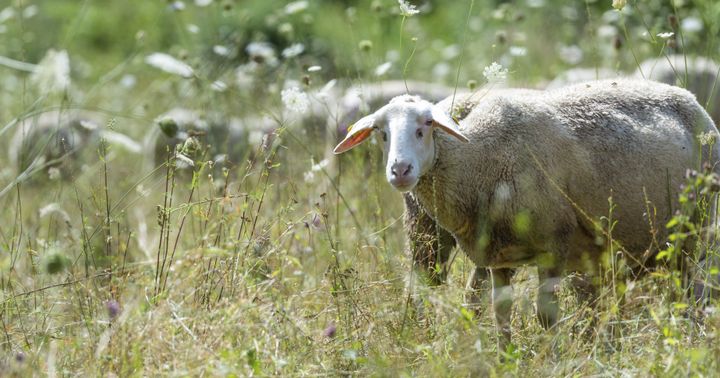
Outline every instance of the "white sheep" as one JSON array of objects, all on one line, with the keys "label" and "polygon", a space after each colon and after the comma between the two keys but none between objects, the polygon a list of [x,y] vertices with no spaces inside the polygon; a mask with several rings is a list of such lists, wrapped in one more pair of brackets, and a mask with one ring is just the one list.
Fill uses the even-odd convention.
[{"label": "white sheep", "polygon": [[714,61],[704,57],[696,57],[680,55],[669,55],[643,61],[633,74],[637,78],[644,78],[682,87],[687,89],[695,95],[699,103],[704,106],[716,124],[720,123],[720,66]]},{"label": "white sheep", "polygon": [[56,168],[61,178],[70,179],[78,168],[83,164],[89,162],[93,157],[97,157],[97,149],[102,138],[109,144],[116,146],[131,153],[140,153],[141,145],[120,132],[109,130],[104,127],[107,116],[99,113],[86,111],[58,111],[54,110],[33,115],[18,121],[15,126],[16,130],[8,148],[8,154],[10,162],[16,169],[19,176],[26,177],[46,168]]},{"label": "white sheep", "polygon": [[[609,80],[581,84],[552,91],[539,91],[516,89],[492,91],[480,99],[471,94],[446,99],[435,105],[415,96],[405,95],[397,97],[375,112],[359,120],[333,152],[341,153],[354,147],[375,133],[383,144],[386,180],[398,191],[411,193],[441,227],[450,231],[462,249],[476,265],[478,274],[486,267],[491,269],[494,309],[501,347],[509,340],[512,299],[511,277],[515,269],[524,265],[537,265],[540,281],[537,301],[538,317],[543,326],[551,327],[558,319],[556,288],[559,279],[571,272],[593,273],[606,246],[596,244],[596,221],[609,213],[608,197],[612,196],[615,206],[612,216],[617,223],[613,230],[613,239],[620,241],[625,259],[634,269],[653,259],[651,224],[655,225],[656,236],[661,242],[665,236],[664,222],[671,216],[670,202],[674,202],[685,171],[702,160],[716,160],[720,154],[720,147],[699,146],[696,136],[700,133],[719,134],[713,122],[691,94],[683,89],[651,81]],[[656,215],[648,219],[647,206],[656,207]],[[460,114],[459,124],[448,114]]]}]

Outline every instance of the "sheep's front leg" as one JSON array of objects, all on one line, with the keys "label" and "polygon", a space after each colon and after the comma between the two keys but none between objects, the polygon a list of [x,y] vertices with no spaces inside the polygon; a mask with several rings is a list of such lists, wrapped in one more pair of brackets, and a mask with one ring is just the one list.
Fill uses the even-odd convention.
[{"label": "sheep's front leg", "polygon": [[545,329],[548,329],[556,324],[559,318],[559,304],[558,295],[559,285],[561,281],[561,277],[557,269],[538,267],[539,286],[537,300],[537,316],[540,323]]},{"label": "sheep's front leg", "polygon": [[498,331],[498,352],[504,352],[511,340],[511,319],[513,299],[513,291],[511,283],[511,279],[515,270],[507,268],[501,269],[491,269],[492,287],[492,298],[495,315],[496,326]]},{"label": "sheep's front leg", "polygon": [[473,310],[477,319],[482,315],[482,311],[486,306],[483,305],[483,298],[487,299],[486,292],[487,288],[487,284],[489,281],[489,269],[476,267],[470,276],[466,285],[467,295],[466,301],[468,308]]}]

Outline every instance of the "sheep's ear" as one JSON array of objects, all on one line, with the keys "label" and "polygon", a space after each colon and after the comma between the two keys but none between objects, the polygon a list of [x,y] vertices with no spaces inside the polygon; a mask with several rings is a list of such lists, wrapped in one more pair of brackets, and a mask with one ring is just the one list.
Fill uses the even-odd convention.
[{"label": "sheep's ear", "polygon": [[361,119],[348,128],[348,132],[344,140],[337,145],[333,151],[335,154],[339,154],[353,148],[368,138],[372,133],[375,118],[373,113]]},{"label": "sheep's ear", "polygon": [[433,106],[432,111],[433,122],[433,126],[438,127],[444,131],[464,142],[469,142],[469,139],[461,132],[460,127],[456,121],[442,109],[437,106]]}]

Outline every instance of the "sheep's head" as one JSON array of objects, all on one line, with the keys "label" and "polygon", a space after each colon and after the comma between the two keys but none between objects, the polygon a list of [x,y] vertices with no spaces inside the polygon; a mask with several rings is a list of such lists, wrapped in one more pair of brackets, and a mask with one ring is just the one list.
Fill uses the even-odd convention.
[{"label": "sheep's head", "polygon": [[444,131],[464,142],[469,141],[461,132],[458,124],[442,109],[416,96],[403,95],[394,98],[386,105],[375,112],[357,121],[350,129],[347,135],[333,151],[337,154],[344,152],[354,147],[370,137],[373,131],[383,146],[386,177],[389,183],[402,192],[410,191],[414,188],[420,177],[428,171],[434,163],[435,149],[432,132],[434,128]]}]

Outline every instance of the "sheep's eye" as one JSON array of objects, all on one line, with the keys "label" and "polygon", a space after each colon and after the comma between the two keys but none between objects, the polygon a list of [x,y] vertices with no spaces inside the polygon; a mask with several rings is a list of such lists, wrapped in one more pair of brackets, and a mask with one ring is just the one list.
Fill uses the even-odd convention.
[{"label": "sheep's eye", "polygon": [[425,121],[425,125],[428,126],[432,126],[433,122],[433,120],[431,119],[429,119]]},{"label": "sheep's eye", "polygon": [[420,139],[422,138],[424,134],[423,133],[422,129],[417,129],[416,134],[417,138]]}]

